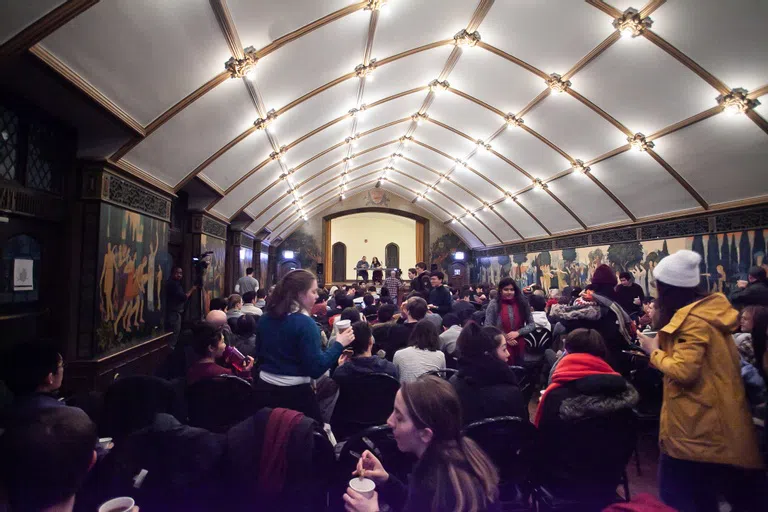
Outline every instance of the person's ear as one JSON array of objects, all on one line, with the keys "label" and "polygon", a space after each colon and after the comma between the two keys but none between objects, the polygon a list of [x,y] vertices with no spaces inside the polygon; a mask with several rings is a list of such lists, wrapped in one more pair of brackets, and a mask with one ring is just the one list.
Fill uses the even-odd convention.
[{"label": "person's ear", "polygon": [[371,336],[369,340],[369,344],[368,346],[370,349],[373,345],[375,341],[373,336]]},{"label": "person's ear", "polygon": [[434,434],[431,428],[425,428],[419,430],[419,437],[422,443],[427,444],[431,443],[432,440],[434,436]]},{"label": "person's ear", "polygon": [[97,453],[94,449],[93,451],[91,460],[89,464],[88,471],[90,471],[93,467],[97,461]]},{"label": "person's ear", "polygon": [[53,385],[55,378],[55,377],[54,373],[49,373],[46,378],[46,384],[51,385]]}]

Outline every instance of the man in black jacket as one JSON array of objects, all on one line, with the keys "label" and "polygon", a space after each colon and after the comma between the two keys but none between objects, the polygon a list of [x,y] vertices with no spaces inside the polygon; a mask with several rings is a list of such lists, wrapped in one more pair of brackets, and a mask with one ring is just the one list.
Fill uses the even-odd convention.
[{"label": "man in black jacket", "polygon": [[422,262],[418,262],[415,269],[409,269],[409,277],[413,275],[412,270],[415,270],[415,277],[411,277],[411,292],[416,291],[420,296],[426,300],[428,299],[431,287],[430,280],[430,275],[426,270],[426,263]]},{"label": "man in black jacket", "polygon": [[750,305],[757,305],[768,306],[768,282],[765,269],[759,266],[755,266],[749,269],[748,281],[739,280],[737,285],[740,289],[732,293],[730,298],[731,302],[735,307],[740,309]]},{"label": "man in black jacket", "polygon": [[452,304],[452,297],[450,291],[443,284],[444,274],[439,271],[431,272],[430,280],[431,289],[429,293],[429,297],[428,306],[430,310],[442,316],[450,312]]}]

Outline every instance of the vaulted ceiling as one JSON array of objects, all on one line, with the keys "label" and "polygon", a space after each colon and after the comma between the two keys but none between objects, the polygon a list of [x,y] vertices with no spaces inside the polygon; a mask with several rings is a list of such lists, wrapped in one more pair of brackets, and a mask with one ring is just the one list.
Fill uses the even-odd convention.
[{"label": "vaulted ceiling", "polygon": [[[348,0],[90,0],[90,5],[29,50],[38,58],[76,85],[133,130],[134,138],[103,157],[169,191],[180,191],[193,180],[203,181],[216,195],[205,209],[223,220],[249,215],[251,231],[270,230],[272,240],[286,235],[339,200],[376,185],[414,202],[444,222],[473,248],[768,200],[768,113],[758,98],[768,93],[768,4],[760,0],[653,0],[642,6],[628,0],[370,0],[351,4]],[[66,1],[6,2],[0,22],[0,42],[7,40]]]}]

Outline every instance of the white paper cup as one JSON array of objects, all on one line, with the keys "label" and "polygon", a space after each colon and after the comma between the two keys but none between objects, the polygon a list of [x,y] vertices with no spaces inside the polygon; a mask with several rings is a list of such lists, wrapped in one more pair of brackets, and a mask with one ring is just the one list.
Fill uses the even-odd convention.
[{"label": "white paper cup", "polygon": [[119,497],[110,500],[106,502],[99,507],[98,512],[126,512],[135,506],[135,502],[132,498],[128,497]]},{"label": "white paper cup", "polygon": [[102,449],[107,450],[111,448],[110,444],[111,446],[113,439],[110,437],[105,437],[103,438],[99,438],[98,443]]},{"label": "white paper cup", "polygon": [[338,320],[335,324],[337,327],[338,332],[340,333],[346,330],[351,327],[351,321],[349,320]]},{"label": "white paper cup", "polygon": [[366,478],[360,478],[356,477],[349,481],[349,487],[351,488],[368,499],[372,498],[376,487],[374,481],[370,479]]}]

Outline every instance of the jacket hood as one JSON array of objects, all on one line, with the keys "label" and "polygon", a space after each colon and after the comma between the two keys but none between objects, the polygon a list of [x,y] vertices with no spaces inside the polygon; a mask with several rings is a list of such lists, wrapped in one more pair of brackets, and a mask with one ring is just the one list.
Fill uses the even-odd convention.
[{"label": "jacket hood", "polygon": [[635,388],[622,377],[614,375],[596,375],[583,378],[573,382],[569,385],[580,394],[566,399],[560,404],[559,417],[564,420],[574,420],[606,416],[635,406],[639,400],[639,395]]},{"label": "jacket hood", "polygon": [[671,334],[675,332],[689,315],[702,319],[723,333],[730,333],[734,331],[738,324],[738,313],[731,305],[727,298],[722,293],[714,293],[677,311],[670,322],[661,331]]}]

